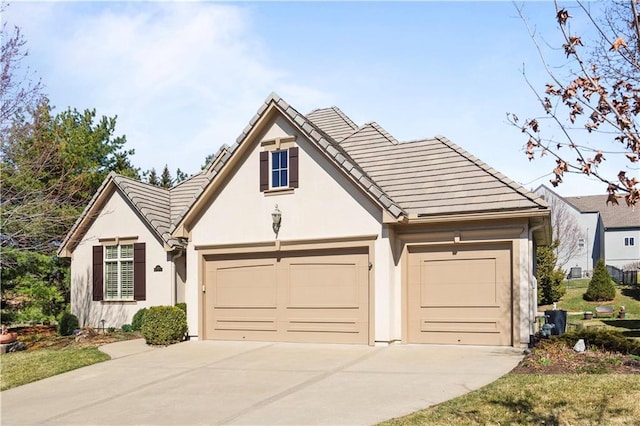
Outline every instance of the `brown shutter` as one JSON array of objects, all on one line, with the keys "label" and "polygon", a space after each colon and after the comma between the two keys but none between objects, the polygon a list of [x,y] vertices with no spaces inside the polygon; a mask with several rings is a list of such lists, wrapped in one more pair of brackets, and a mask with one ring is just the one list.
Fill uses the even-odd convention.
[{"label": "brown shutter", "polygon": [[261,151],[260,154],[260,191],[263,192],[269,189],[269,151]]},{"label": "brown shutter", "polygon": [[93,282],[92,301],[99,301],[103,300],[103,246],[93,246],[93,271],[92,269],[93,276],[92,278]]},{"label": "brown shutter", "polygon": [[294,188],[298,188],[298,147],[292,147],[288,149],[289,153],[289,187]]},{"label": "brown shutter", "polygon": [[134,246],[134,300],[146,300],[146,248],[145,243],[136,243]]}]

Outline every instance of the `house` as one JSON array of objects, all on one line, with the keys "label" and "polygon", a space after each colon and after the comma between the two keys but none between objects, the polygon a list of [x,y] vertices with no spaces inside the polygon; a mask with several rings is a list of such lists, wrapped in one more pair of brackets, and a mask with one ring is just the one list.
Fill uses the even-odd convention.
[{"label": "house", "polygon": [[[543,185],[533,191],[549,202],[552,212],[552,217],[557,217],[553,210],[565,208],[569,214],[579,227],[579,238],[569,238],[569,243],[578,245],[578,249],[573,251],[573,255],[566,263],[566,269],[579,268],[583,275],[589,276],[597,260],[603,258],[607,266],[622,269],[631,268],[631,265],[640,263],[640,213],[635,209],[622,205],[607,204],[608,194],[570,197],[562,197]],[[568,243],[561,238],[560,246]],[[565,252],[570,250],[563,248]]]},{"label": "house", "polygon": [[520,346],[527,343],[534,331],[536,300],[534,273],[535,246],[551,242],[550,213],[545,202],[442,136],[401,143],[374,122],[359,126],[336,107],[315,110],[304,116],[274,93],[270,94],[233,145],[221,148],[207,169],[168,191],[113,174],[109,176],[64,240],[58,254],[71,258],[72,311],[85,323],[117,327],[128,322],[139,308],[186,301],[190,337],[199,339],[386,344],[394,342]]},{"label": "house", "polygon": [[598,213],[601,218],[604,230],[604,257],[606,265],[615,267],[619,269],[624,269],[635,263],[640,263],[640,212],[625,205],[617,205],[607,204],[608,194],[598,195],[571,197],[565,197],[565,200],[577,209],[583,214],[591,214]]},{"label": "house", "polygon": [[605,229],[601,213],[596,209],[583,211],[563,197],[544,185],[540,185],[534,192],[547,201],[552,212],[552,224],[554,228],[554,238],[559,239],[559,246],[557,250],[558,260],[558,266],[564,269],[567,274],[575,278],[590,275],[596,263],[600,258],[604,258],[605,250]]}]

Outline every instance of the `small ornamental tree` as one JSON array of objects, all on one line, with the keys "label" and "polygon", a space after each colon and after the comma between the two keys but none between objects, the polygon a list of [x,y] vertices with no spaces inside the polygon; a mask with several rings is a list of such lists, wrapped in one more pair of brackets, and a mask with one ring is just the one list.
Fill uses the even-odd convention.
[{"label": "small ornamental tree", "polygon": [[609,301],[614,299],[616,294],[616,290],[613,282],[607,270],[603,259],[600,259],[596,264],[592,278],[589,284],[588,288],[583,297],[585,300],[592,301]]},{"label": "small ornamental tree", "polygon": [[558,301],[566,292],[566,287],[563,282],[565,275],[564,271],[560,269],[556,269],[557,257],[555,253],[559,243],[557,239],[552,245],[546,246],[538,247],[536,252],[537,260],[537,267],[536,278],[538,281],[538,305],[546,305]]}]

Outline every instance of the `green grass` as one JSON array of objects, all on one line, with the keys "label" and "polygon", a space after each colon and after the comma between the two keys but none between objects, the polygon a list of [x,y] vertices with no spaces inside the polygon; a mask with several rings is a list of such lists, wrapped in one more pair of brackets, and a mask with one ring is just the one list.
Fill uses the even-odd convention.
[{"label": "green grass", "polygon": [[558,424],[583,425],[636,424],[640,416],[640,381],[637,375],[604,374],[599,375],[528,375],[509,374],[488,386],[460,397],[397,419],[393,419],[380,424],[385,426],[408,425],[489,425],[512,424]]},{"label": "green grass", "polygon": [[[588,287],[589,279],[574,280],[564,281],[567,285],[567,292],[557,304],[557,309],[562,309],[571,312],[581,312],[590,311],[595,314],[595,306],[608,305],[614,306],[617,315],[620,306],[625,306],[627,310],[627,318],[634,319],[640,319],[640,286],[636,285],[616,285],[616,296],[613,301],[601,302],[591,302],[583,300],[583,295]],[[540,306],[538,310],[543,311],[546,309],[551,309],[551,306]]]},{"label": "green grass", "polygon": [[0,391],[8,389],[39,380],[109,359],[110,357],[95,347],[68,347],[60,350],[54,349],[46,349],[3,354],[0,359],[1,364],[0,377]]}]

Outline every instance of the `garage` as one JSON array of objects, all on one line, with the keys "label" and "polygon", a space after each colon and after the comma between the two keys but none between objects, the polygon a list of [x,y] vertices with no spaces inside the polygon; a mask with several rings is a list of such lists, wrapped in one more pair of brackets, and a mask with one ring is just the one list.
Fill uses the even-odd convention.
[{"label": "garage", "polygon": [[458,344],[481,345],[512,345],[512,302],[511,243],[503,244],[480,244],[472,245],[460,244],[444,246],[409,246],[408,253],[407,304],[407,339],[410,343]]},{"label": "garage", "polygon": [[323,343],[344,343],[369,344],[369,256],[367,247],[335,250],[327,250],[209,255],[204,256],[204,277],[203,318],[205,339]]}]

